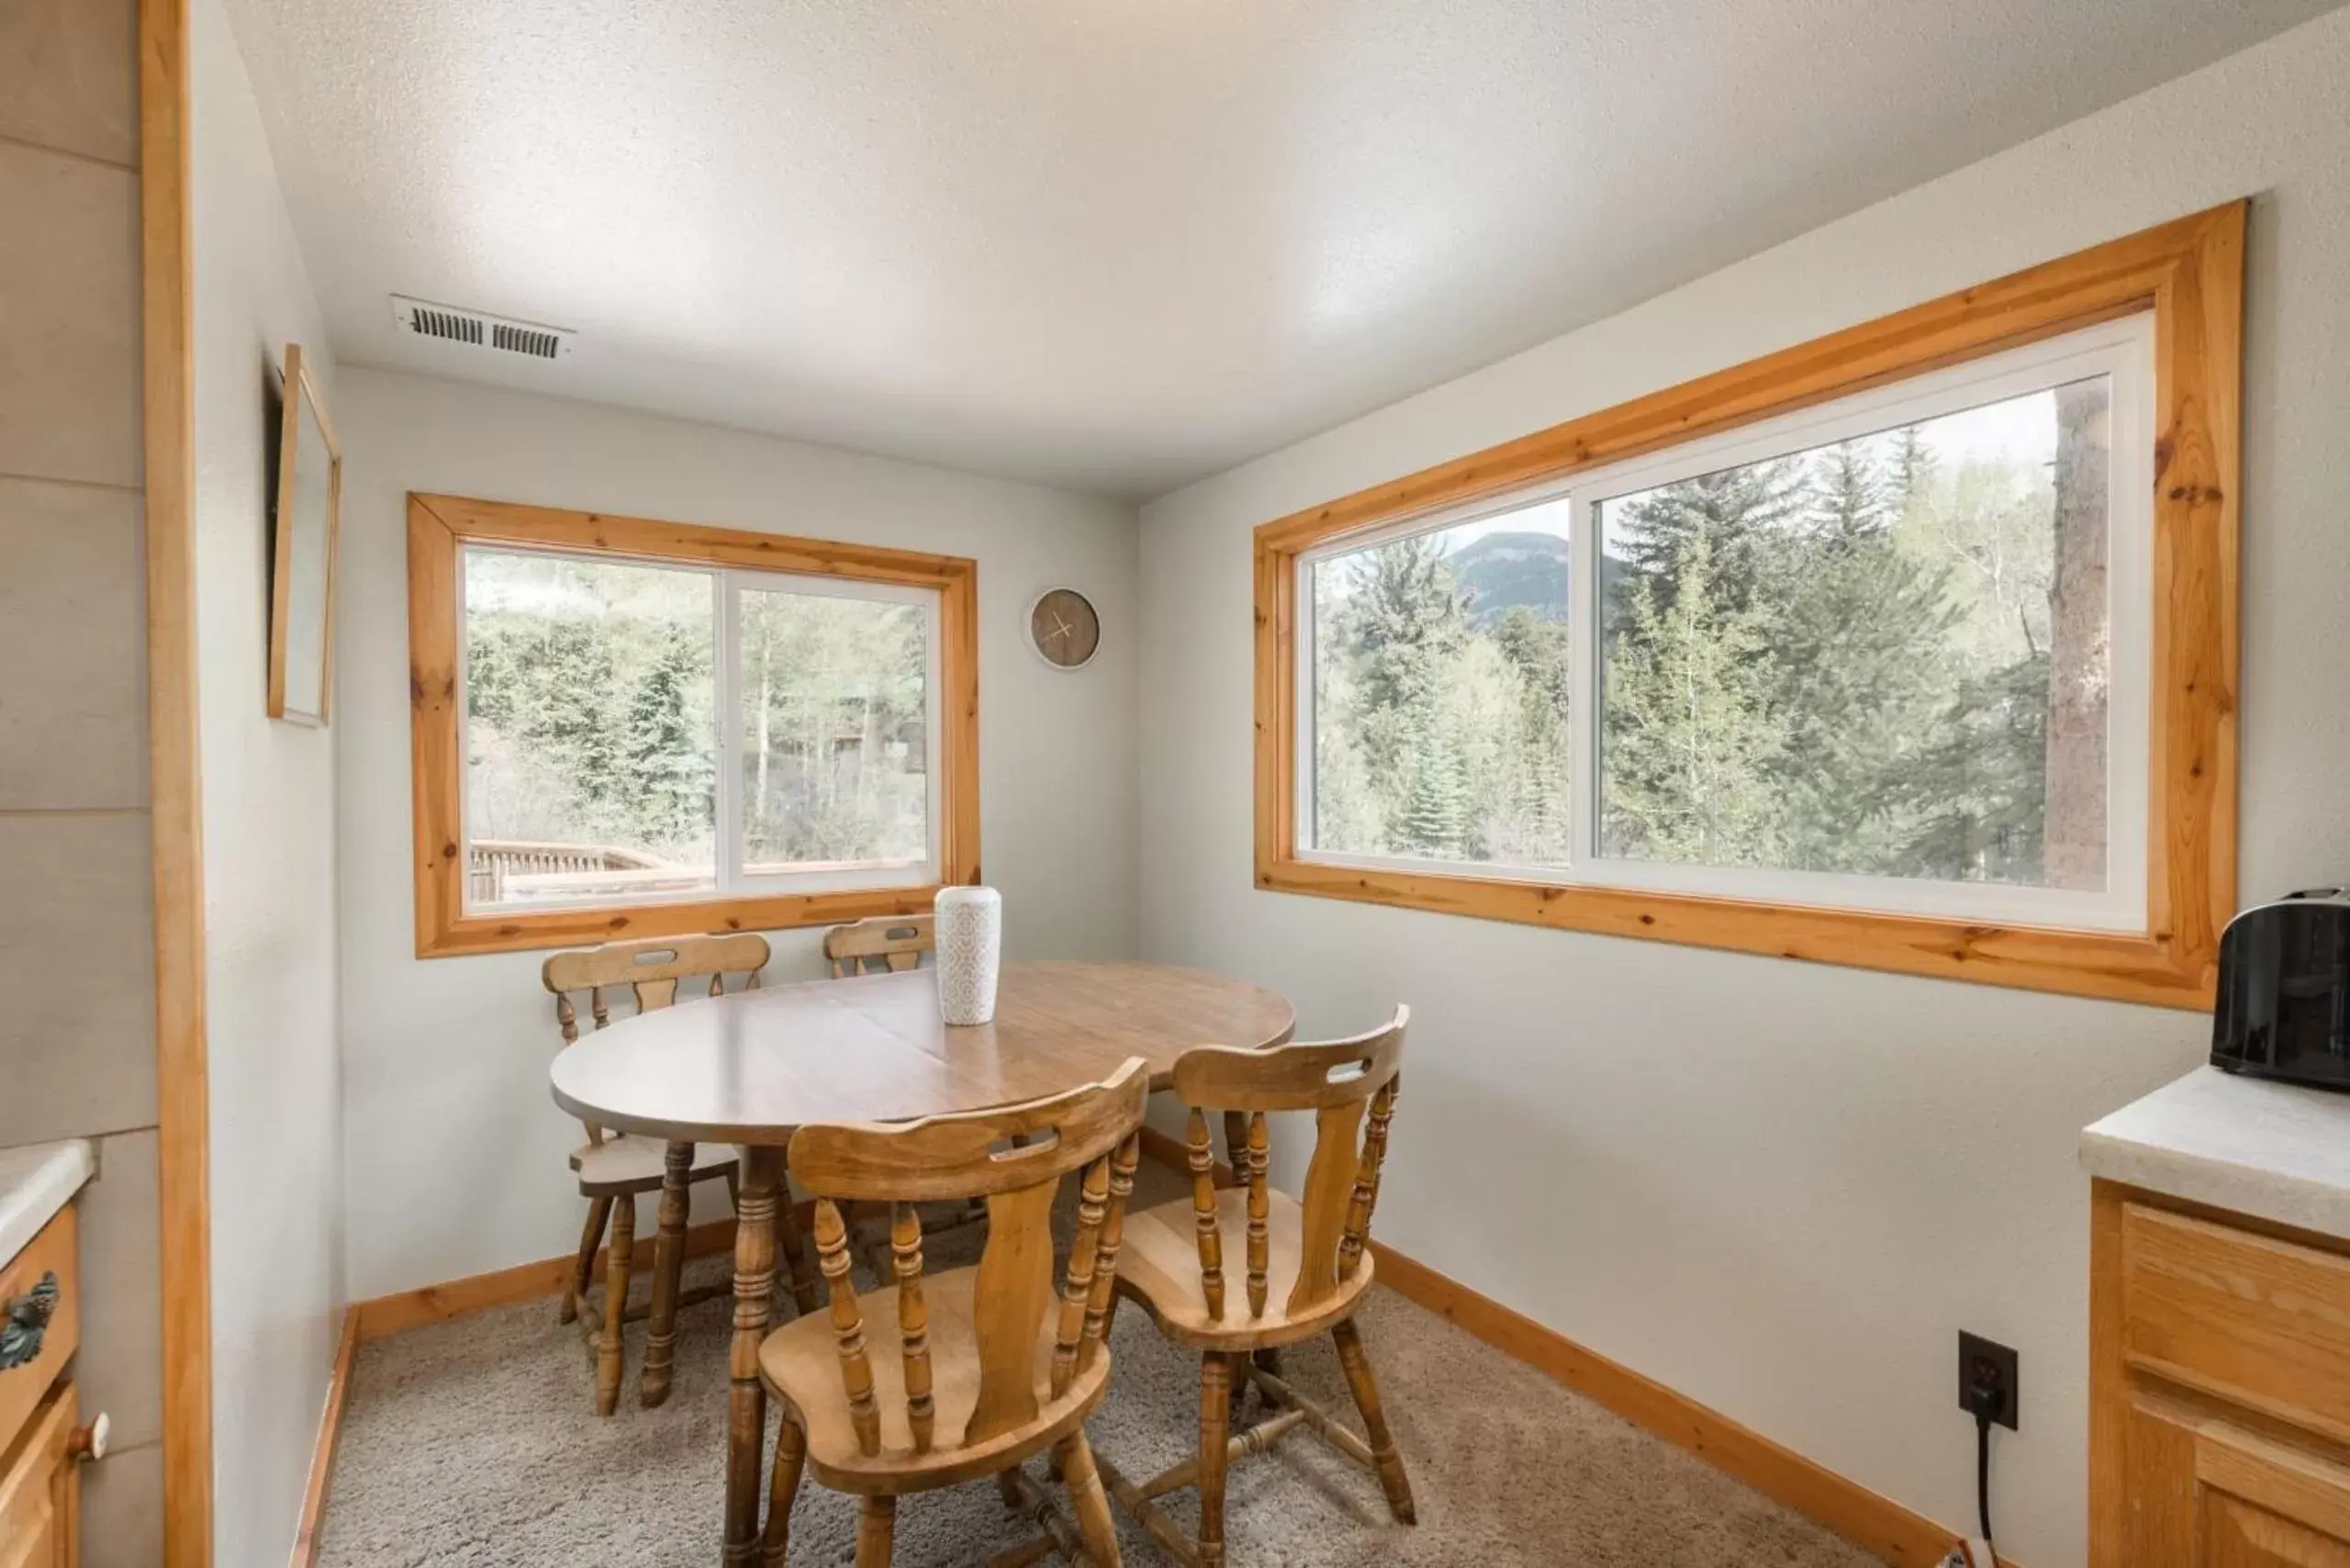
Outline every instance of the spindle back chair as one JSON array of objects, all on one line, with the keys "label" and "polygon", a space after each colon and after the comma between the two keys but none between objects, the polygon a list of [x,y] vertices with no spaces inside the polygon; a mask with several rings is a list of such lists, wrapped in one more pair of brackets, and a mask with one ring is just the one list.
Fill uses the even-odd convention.
[{"label": "spindle back chair", "polygon": [[[597,1349],[597,1407],[603,1416],[614,1412],[622,1374],[624,1324],[652,1319],[639,1392],[647,1407],[663,1403],[672,1383],[676,1308],[726,1294],[722,1286],[680,1294],[684,1236],[690,1186],[719,1179],[733,1189],[737,1158],[731,1145],[704,1148],[609,1131],[584,1122],[587,1141],[573,1151],[569,1161],[589,1206],[574,1267],[567,1275],[560,1321],[579,1321]],[[632,939],[553,954],[542,965],[543,983],[554,998],[557,1025],[566,1048],[580,1038],[578,997],[583,995],[595,1031],[610,1024],[612,995],[626,992],[639,1014],[667,1008],[683,995],[723,995],[728,977],[741,977],[741,989],[755,989],[770,951],[765,938],[754,933]],[[639,1193],[661,1193],[651,1304],[629,1306]],[[609,1230],[605,1288],[600,1305],[588,1297],[597,1253]],[[785,1232],[797,1279],[807,1280],[795,1227]]]},{"label": "spindle back chair", "polygon": [[[1082,1423],[1106,1392],[1110,1360],[1104,1341],[1148,1082],[1147,1063],[1133,1058],[1107,1081],[1023,1105],[897,1125],[810,1126],[796,1133],[788,1152],[791,1177],[814,1196],[814,1235],[831,1301],[829,1318],[804,1317],[773,1331],[759,1349],[760,1374],[784,1407],[762,1550],[767,1562],[784,1562],[791,1503],[805,1466],[827,1487],[863,1496],[857,1568],[881,1568],[890,1558],[897,1496],[994,1474],[1012,1506],[1035,1517],[1047,1535],[996,1561],[1031,1562],[1049,1550],[1117,1568],[1114,1531]],[[989,1238],[977,1265],[925,1275],[917,1203],[953,1198],[983,1198],[989,1211]],[[850,1201],[890,1205],[894,1282],[860,1294],[855,1287],[842,1205]],[[1018,1468],[1028,1456],[1051,1448],[1079,1515],[1075,1531]],[[1080,1173],[1075,1233],[1057,1294],[1051,1212],[1064,1175]]]},{"label": "spindle back chair", "polygon": [[864,973],[901,972],[919,967],[922,954],[935,952],[934,916],[931,914],[871,917],[827,930],[823,946],[834,979]]},{"label": "spindle back chair", "polygon": [[[1415,1517],[1407,1478],[1386,1423],[1354,1316],[1374,1274],[1368,1244],[1397,1096],[1409,1008],[1400,1007],[1387,1025],[1352,1038],[1254,1050],[1203,1046],[1177,1058],[1173,1088],[1189,1107],[1187,1152],[1193,1194],[1133,1216],[1117,1290],[1147,1306],[1165,1337],[1202,1351],[1200,1448],[1195,1457],[1136,1487],[1105,1459],[1100,1466],[1112,1492],[1162,1546],[1196,1568],[1220,1568],[1224,1562],[1224,1478],[1231,1461],[1261,1450],[1303,1424],[1378,1475],[1394,1518],[1408,1524]],[[1325,1332],[1330,1333],[1369,1439],[1360,1438],[1281,1377],[1278,1350]],[[1283,1111],[1314,1114],[1316,1139],[1298,1201],[1270,1188],[1267,1115]],[[1153,1499],[1191,1484],[1200,1490],[1200,1534],[1187,1538]],[[1209,1112],[1237,1119],[1233,1185],[1218,1190]],[[1237,1437],[1229,1429],[1245,1384],[1254,1383],[1275,1414]],[[1226,1274],[1226,1234],[1241,1238],[1243,1275],[1237,1289]]]}]

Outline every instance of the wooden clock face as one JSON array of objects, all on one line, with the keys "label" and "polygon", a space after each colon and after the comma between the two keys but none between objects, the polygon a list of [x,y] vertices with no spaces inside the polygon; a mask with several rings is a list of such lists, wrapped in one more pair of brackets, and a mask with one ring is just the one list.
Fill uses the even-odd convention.
[{"label": "wooden clock face", "polygon": [[1035,648],[1047,663],[1063,669],[1077,669],[1089,662],[1100,647],[1100,618],[1088,599],[1071,588],[1054,588],[1039,596],[1031,610],[1031,635]]}]

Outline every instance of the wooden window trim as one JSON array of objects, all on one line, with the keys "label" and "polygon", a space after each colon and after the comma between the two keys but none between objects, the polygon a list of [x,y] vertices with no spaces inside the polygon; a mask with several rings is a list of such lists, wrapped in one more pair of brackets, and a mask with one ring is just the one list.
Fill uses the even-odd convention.
[{"label": "wooden window trim", "polygon": [[[2070,994],[2197,1009],[2211,1005],[2219,935],[2235,906],[2240,398],[2245,202],[2233,202],[2009,275],[1270,521],[1255,530],[1255,885],[1262,889]],[[1516,489],[2141,310],[2154,312],[2155,346],[2154,579],[2147,922],[2143,934],[2080,931],[1314,862],[1297,857],[1294,800],[1296,557],[1330,539]]]},{"label": "wooden window trim", "polygon": [[[419,958],[556,947],[626,937],[779,929],[928,911],[940,885],[979,881],[977,562],[968,558],[557,509],[411,492],[408,525],[416,946]],[[502,543],[665,561],[924,587],[939,590],[942,696],[940,860],[943,884],[789,894],[765,893],[681,902],[468,915],[464,907],[462,705],[457,686],[460,639],[455,592],[458,549],[465,543]]]}]

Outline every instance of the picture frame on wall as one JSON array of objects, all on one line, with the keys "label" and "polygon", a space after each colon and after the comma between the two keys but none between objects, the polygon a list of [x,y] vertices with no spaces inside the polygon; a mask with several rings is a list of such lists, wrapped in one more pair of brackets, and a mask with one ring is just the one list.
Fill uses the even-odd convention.
[{"label": "picture frame on wall", "polygon": [[298,343],[285,347],[271,566],[272,581],[267,711],[270,717],[321,727],[327,724],[331,688],[333,613],[341,461],[335,433]]}]

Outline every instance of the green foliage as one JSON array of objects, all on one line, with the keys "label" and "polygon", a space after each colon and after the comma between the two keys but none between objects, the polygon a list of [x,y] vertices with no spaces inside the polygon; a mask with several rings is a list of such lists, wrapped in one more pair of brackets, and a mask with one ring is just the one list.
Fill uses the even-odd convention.
[{"label": "green foliage", "polygon": [[1780,864],[1777,814],[1767,776],[1786,745],[1785,723],[1772,709],[1771,691],[1781,677],[1754,608],[1737,606],[1718,578],[1708,537],[1701,532],[1687,537],[1669,582],[1643,574],[1628,582],[1629,622],[1617,639],[1604,690],[1602,837],[1610,853],[1730,866]]},{"label": "green foliage", "polygon": [[[1965,880],[2039,881],[2047,781],[2048,640],[2055,520],[2045,466],[1973,443],[1948,459],[1915,427],[1721,471],[1603,504],[1600,824],[1604,853],[1637,858]],[[1571,648],[1558,536],[1486,532],[1456,550],[1443,532],[1390,542],[1315,567],[1315,845],[1326,849],[1521,864],[1558,863],[1570,856]]]},{"label": "green foliage", "polygon": [[684,842],[712,830],[714,767],[705,734],[697,733],[693,700],[697,687],[709,681],[709,650],[674,622],[661,630],[652,659],[629,699],[624,733],[625,762],[620,776],[626,782],[631,811],[648,840],[658,843]]},{"label": "green foliage", "polygon": [[[472,837],[621,847],[679,865],[712,866],[716,842],[715,608],[707,574],[535,556],[487,554],[467,558],[468,828]],[[922,857],[927,851],[926,653],[923,613],[913,605],[749,588],[740,594],[744,763],[738,788],[748,866]]]}]

